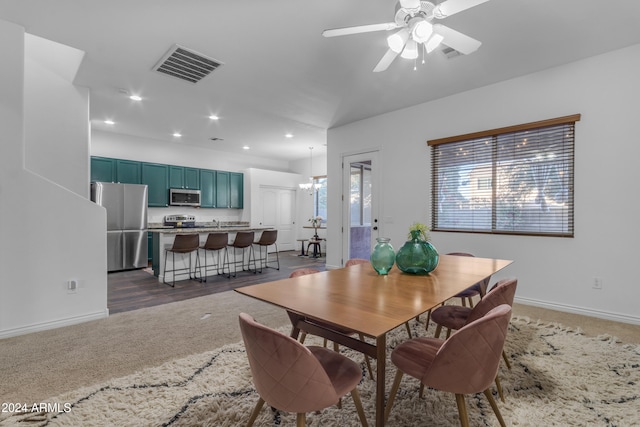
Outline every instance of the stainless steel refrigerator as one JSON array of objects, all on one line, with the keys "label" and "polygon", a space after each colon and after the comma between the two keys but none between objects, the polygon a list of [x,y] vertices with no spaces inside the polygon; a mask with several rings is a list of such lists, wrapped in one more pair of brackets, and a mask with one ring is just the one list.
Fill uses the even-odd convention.
[{"label": "stainless steel refrigerator", "polygon": [[140,268],[145,268],[148,264],[147,211],[148,190],[147,185],[94,182],[91,186],[91,199],[96,203],[104,207],[107,211],[107,265],[108,272]]}]

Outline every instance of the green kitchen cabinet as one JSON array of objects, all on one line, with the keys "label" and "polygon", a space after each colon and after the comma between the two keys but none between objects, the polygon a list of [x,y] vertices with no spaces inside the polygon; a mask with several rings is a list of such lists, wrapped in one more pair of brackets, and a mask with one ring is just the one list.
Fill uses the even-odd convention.
[{"label": "green kitchen cabinet", "polygon": [[230,208],[229,189],[229,180],[230,172],[216,171],[216,208]]},{"label": "green kitchen cabinet", "polygon": [[243,208],[243,173],[230,172],[229,191],[229,196],[230,208],[241,209]]},{"label": "green kitchen cabinet", "polygon": [[239,209],[243,208],[243,174],[239,173],[223,171],[216,171],[216,208],[228,208]]},{"label": "green kitchen cabinet", "polygon": [[169,184],[170,188],[199,189],[200,189],[200,170],[196,168],[177,166],[170,165],[169,168]]},{"label": "green kitchen cabinet", "polygon": [[141,184],[141,164],[139,161],[135,161],[118,159],[116,162],[116,176],[117,182],[121,183],[134,184]]},{"label": "green kitchen cabinet", "polygon": [[142,184],[146,184],[148,187],[148,207],[168,207],[169,173],[169,166],[164,164],[146,163],[142,163],[141,167],[142,171],[141,172]]},{"label": "green kitchen cabinet", "polygon": [[201,208],[216,208],[216,171],[212,170],[201,169],[200,172]]},{"label": "green kitchen cabinet", "polygon": [[90,176],[91,182],[116,182],[116,160],[111,158],[95,157],[91,157],[90,162]]},{"label": "green kitchen cabinet", "polygon": [[184,167],[178,166],[169,166],[169,188],[184,188]]},{"label": "green kitchen cabinet", "polygon": [[185,188],[190,189],[200,189],[200,170],[196,168],[184,167],[184,182]]}]

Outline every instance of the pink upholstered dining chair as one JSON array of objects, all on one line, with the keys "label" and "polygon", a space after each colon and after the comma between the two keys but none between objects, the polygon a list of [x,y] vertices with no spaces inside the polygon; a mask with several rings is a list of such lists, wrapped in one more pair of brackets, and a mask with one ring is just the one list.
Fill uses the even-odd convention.
[{"label": "pink upholstered dining chair", "polygon": [[[355,331],[343,328],[338,327],[333,325],[329,325],[319,321],[309,320],[316,324],[323,327],[332,329],[333,330],[344,335],[354,335]],[[316,269],[310,268],[300,268],[302,269],[297,269],[291,272],[289,278],[318,273],[321,271]],[[365,355],[365,360],[370,377],[373,379],[373,375],[372,370],[368,356]],[[307,334],[306,331],[302,331],[300,337],[300,343],[304,343]],[[334,351],[338,352],[339,348],[338,344],[334,342]],[[364,341],[364,336],[361,334],[359,334],[360,341]],[[327,340],[325,337],[324,342],[324,346],[327,347]]]},{"label": "pink upholstered dining chair", "polygon": [[318,273],[321,271],[316,269],[310,268],[301,268],[295,270],[290,273],[289,278],[297,277],[302,275]]},{"label": "pink upholstered dining chair", "polygon": [[[482,317],[492,309],[501,304],[513,305],[517,284],[517,279],[505,279],[496,283],[492,288],[480,301],[476,306],[472,308],[454,305],[445,305],[434,310],[432,314],[432,319],[437,325],[434,337],[439,338],[442,327],[447,327],[447,332],[446,337],[449,338],[452,330],[458,330],[470,323]],[[500,398],[504,403],[504,396],[498,375],[495,379]],[[504,350],[502,356],[508,369],[512,369]]]},{"label": "pink upholstered dining chair", "polygon": [[367,423],[359,396],[357,386],[363,376],[358,364],[338,353],[322,347],[307,347],[290,337],[256,322],[249,314],[241,313],[238,318],[255,387],[260,397],[246,426],[252,426],[265,402],[274,408],[297,414],[297,426],[305,426],[306,413],[320,410],[336,404],[340,405],[340,399],[350,391],[362,425],[366,427]]},{"label": "pink upholstered dining chair", "polygon": [[345,264],[345,267],[349,267],[355,265],[369,263],[370,261],[366,259],[357,258],[354,258],[347,260]]},{"label": "pink upholstered dining chair", "polygon": [[[473,297],[478,296],[481,298],[485,295],[488,285],[490,281],[490,276],[475,284],[455,295],[456,298],[460,298],[463,306],[466,306],[466,301],[468,301],[470,307],[473,307]],[[474,257],[474,255],[469,253],[459,252],[452,252],[447,255],[461,256]]]},{"label": "pink upholstered dining chair", "polygon": [[[485,295],[491,277],[490,276],[460,292],[453,297],[456,298],[460,298],[462,306],[466,306],[468,301],[469,307],[474,307],[473,297],[478,296],[481,298]],[[473,254],[462,252],[451,252],[446,255],[461,256],[474,257]],[[433,309],[427,311],[427,319],[425,325],[425,330],[428,330],[430,324],[431,316]],[[444,307],[445,303],[442,304]]]},{"label": "pink upholstered dining chair", "polygon": [[502,304],[488,312],[485,316],[466,325],[446,341],[438,338],[419,337],[400,344],[391,354],[391,359],[397,370],[385,411],[385,420],[388,419],[404,373],[420,380],[422,385],[455,394],[461,426],[468,427],[469,424],[464,395],[484,392],[501,426],[506,426],[489,388],[497,374],[501,354],[503,349],[512,310],[508,304]]}]

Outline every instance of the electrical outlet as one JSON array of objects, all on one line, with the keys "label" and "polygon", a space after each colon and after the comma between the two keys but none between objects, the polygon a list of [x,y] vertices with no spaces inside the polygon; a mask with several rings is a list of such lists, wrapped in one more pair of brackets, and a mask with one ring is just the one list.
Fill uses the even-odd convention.
[{"label": "electrical outlet", "polygon": [[594,279],[592,288],[594,289],[601,290],[602,288],[602,278],[598,277],[595,277]]},{"label": "electrical outlet", "polygon": [[78,288],[78,282],[76,279],[72,279],[67,282],[67,293],[76,293]]}]

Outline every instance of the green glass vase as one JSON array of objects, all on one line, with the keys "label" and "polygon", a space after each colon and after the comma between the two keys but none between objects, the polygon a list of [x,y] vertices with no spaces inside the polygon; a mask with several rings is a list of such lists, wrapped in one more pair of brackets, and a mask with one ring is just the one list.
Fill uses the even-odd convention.
[{"label": "green glass vase", "polygon": [[431,243],[421,239],[419,231],[411,231],[411,237],[400,249],[396,255],[395,261],[398,268],[405,273],[416,274],[427,274],[434,270],[438,265],[439,257],[437,250]]},{"label": "green glass vase", "polygon": [[394,264],[395,260],[395,253],[394,249],[390,243],[390,238],[378,237],[376,240],[377,242],[370,256],[370,261],[373,267],[379,275],[386,275],[390,271]]}]

